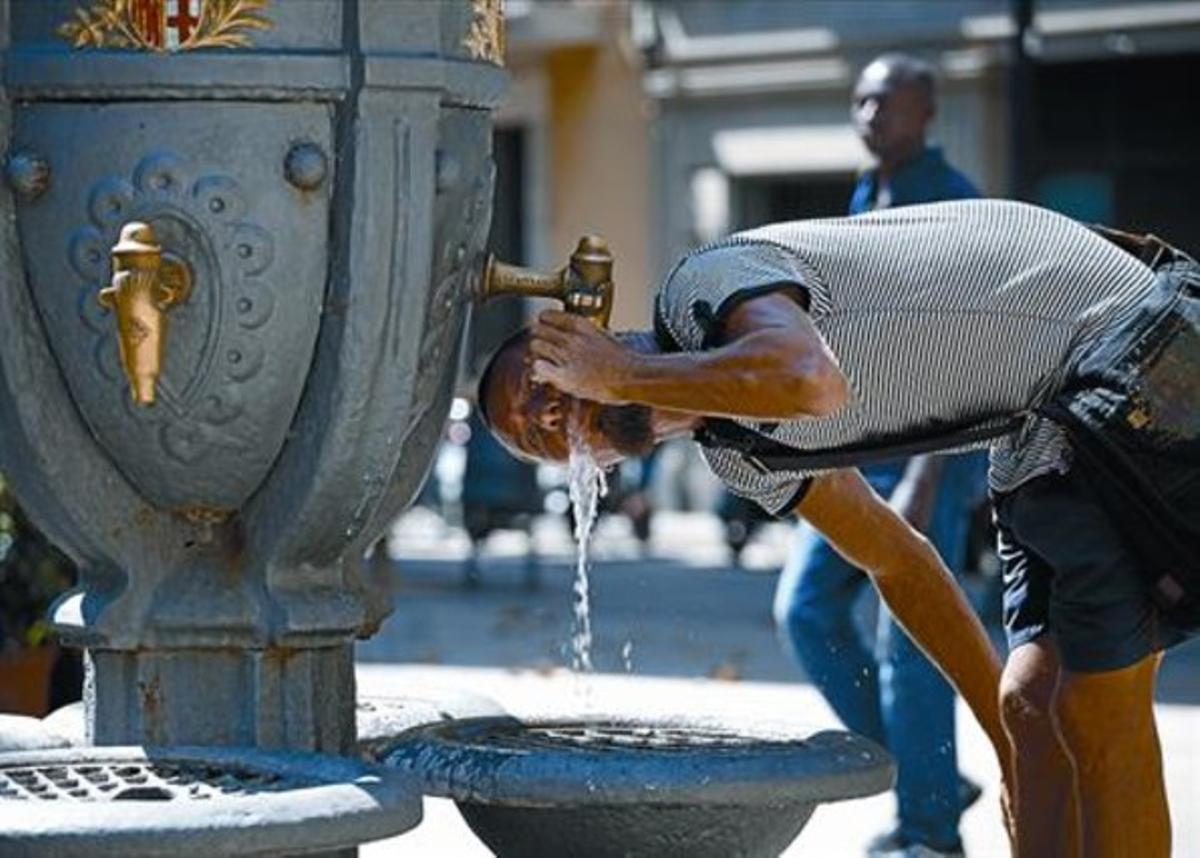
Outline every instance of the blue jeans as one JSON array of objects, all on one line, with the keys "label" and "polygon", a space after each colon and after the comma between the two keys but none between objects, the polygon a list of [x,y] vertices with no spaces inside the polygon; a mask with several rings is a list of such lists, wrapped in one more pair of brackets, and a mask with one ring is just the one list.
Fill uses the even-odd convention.
[{"label": "blue jeans", "polygon": [[[869,651],[854,623],[854,604],[868,583],[865,574],[848,564],[809,526],[803,523],[796,533],[791,555],[781,574],[775,595],[774,616],[781,639],[847,727],[886,746],[898,763],[897,789],[899,832],[908,839],[936,848],[949,849],[959,845],[958,825],[961,812],[955,742],[954,698],[952,689],[896,623],[884,606],[880,607],[874,654]],[[964,564],[970,509],[983,495],[984,453],[949,458],[944,464],[928,535],[949,568],[958,574]],[[907,463],[903,461],[864,468],[864,476],[886,500],[899,481]]]}]

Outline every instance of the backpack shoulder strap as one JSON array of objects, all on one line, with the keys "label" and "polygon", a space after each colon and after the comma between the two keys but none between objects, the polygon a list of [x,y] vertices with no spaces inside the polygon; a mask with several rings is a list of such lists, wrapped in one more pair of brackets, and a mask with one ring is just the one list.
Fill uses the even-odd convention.
[{"label": "backpack shoulder strap", "polygon": [[933,452],[960,449],[1018,431],[1028,416],[1024,414],[983,415],[973,422],[937,425],[911,432],[902,437],[870,439],[838,447],[818,450],[804,450],[784,444],[733,421],[722,418],[708,419],[695,434],[695,438],[703,447],[731,449],[738,452],[747,463],[761,473],[784,472],[814,472],[861,466]]}]

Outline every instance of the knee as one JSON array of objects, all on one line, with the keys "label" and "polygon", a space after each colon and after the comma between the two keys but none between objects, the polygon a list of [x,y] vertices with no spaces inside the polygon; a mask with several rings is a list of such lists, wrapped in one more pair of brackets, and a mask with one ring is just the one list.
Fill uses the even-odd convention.
[{"label": "knee", "polygon": [[999,700],[1002,723],[1013,744],[1017,755],[1045,747],[1046,743],[1057,742],[1054,719],[1053,688],[1039,682],[1032,682],[1007,676],[1002,679],[999,691]]}]

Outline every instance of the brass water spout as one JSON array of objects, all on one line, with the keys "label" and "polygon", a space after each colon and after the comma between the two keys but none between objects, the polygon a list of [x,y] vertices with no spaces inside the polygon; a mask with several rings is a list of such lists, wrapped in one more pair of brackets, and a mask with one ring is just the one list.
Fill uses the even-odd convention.
[{"label": "brass water spout", "polygon": [[191,270],[183,260],[164,253],[151,226],[141,222],[130,222],[122,227],[117,245],[112,248],[112,285],[99,290],[98,303],[116,314],[120,355],[133,399],[140,405],[151,405],[156,400],[156,383],[162,369],[167,337],[167,310],[187,300],[192,288]]},{"label": "brass water spout", "polygon": [[498,295],[514,295],[524,297],[547,297],[561,300],[567,311],[590,318],[603,328],[608,326],[612,310],[613,296],[612,270],[613,258],[605,239],[595,236],[584,236],[579,242],[566,267],[552,274],[546,274],[501,262],[493,256],[488,257],[481,282],[480,297],[486,300]]}]

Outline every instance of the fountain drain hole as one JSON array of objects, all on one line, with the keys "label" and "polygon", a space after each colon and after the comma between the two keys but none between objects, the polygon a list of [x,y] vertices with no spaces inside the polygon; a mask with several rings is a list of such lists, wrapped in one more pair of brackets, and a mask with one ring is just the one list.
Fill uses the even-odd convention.
[{"label": "fountain drain hole", "polygon": [[122,800],[155,800],[168,801],[176,798],[172,792],[162,787],[154,786],[139,786],[129,788],[116,793],[112,797],[113,801]]}]

